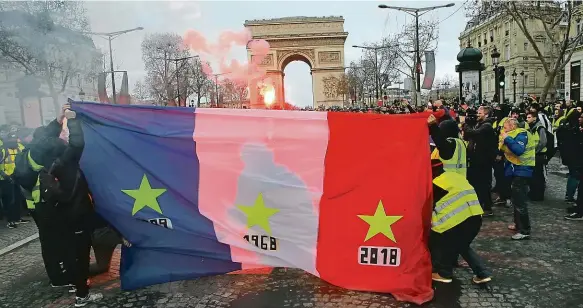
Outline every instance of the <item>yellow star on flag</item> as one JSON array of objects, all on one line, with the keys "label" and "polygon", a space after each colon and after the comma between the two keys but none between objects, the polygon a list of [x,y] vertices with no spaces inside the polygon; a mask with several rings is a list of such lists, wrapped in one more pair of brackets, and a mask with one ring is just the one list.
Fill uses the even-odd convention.
[{"label": "yellow star on flag", "polygon": [[258,197],[257,197],[253,206],[237,205],[237,208],[241,210],[247,217],[247,227],[250,228],[257,225],[263,229],[269,235],[271,235],[271,230],[269,222],[269,218],[280,211],[279,209],[271,208],[266,207],[264,201],[262,193],[259,193]]},{"label": "yellow star on flag", "polygon": [[391,240],[396,243],[397,242],[391,228],[391,225],[401,219],[404,216],[387,216],[381,199],[378,204],[377,208],[373,216],[365,215],[356,215],[360,218],[369,224],[369,229],[366,236],[365,241],[369,240],[371,238],[380,233],[384,235]]},{"label": "yellow star on flag", "polygon": [[139,211],[146,207],[148,207],[160,214],[163,214],[157,199],[159,196],[166,192],[166,189],[156,189],[152,188],[146,175],[144,174],[139,188],[131,190],[121,190],[126,194],[135,199],[132,211],[132,215],[134,215]]}]

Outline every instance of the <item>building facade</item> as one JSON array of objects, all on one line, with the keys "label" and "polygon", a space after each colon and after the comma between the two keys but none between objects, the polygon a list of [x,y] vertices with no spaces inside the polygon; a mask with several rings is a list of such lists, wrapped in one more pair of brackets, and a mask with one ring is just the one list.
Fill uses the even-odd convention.
[{"label": "building facade", "polygon": [[[491,55],[496,47],[500,55],[498,66],[505,66],[505,84],[504,89],[500,91],[500,96],[512,103],[515,101],[519,102],[525,96],[538,97],[541,93],[546,81],[546,75],[533,47],[511,16],[507,14],[502,9],[490,14],[482,14],[478,17],[473,18],[468,22],[464,31],[459,35],[460,49],[470,45],[481,50],[483,54],[482,62],[486,66],[482,74],[482,98],[488,101],[493,100],[497,84],[495,77],[493,61]],[[542,53],[550,58],[551,54],[545,43],[546,36],[542,23],[532,19],[527,19],[527,25],[532,38],[537,42],[537,46]],[[554,85],[549,91],[547,98],[551,100],[562,96],[563,92],[558,80],[565,77],[561,74]],[[566,27],[566,24],[558,27]],[[516,77],[512,76],[515,71]]]},{"label": "building facade", "polygon": [[[581,91],[581,82],[582,76],[581,65],[583,61],[583,41],[580,37],[583,30],[583,5],[581,5],[583,1],[573,1],[573,8],[574,8],[572,20],[570,27],[569,36],[571,40],[579,39],[578,43],[574,44],[574,50],[569,50],[565,56],[565,61],[568,61],[564,68],[564,78],[563,83],[565,87],[565,99],[577,102],[581,101],[583,98]],[[567,58],[570,51],[574,51],[570,59]]]}]

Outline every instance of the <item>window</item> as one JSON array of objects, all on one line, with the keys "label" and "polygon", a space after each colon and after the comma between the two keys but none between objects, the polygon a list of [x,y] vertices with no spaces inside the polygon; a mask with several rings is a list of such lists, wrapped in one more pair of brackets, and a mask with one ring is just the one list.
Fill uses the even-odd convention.
[{"label": "window", "polygon": [[525,42],[523,46],[524,51],[527,51],[528,49],[528,42]]},{"label": "window", "polygon": [[580,34],[582,29],[581,30],[582,26],[580,17],[579,19],[576,20],[576,34],[578,35]]},{"label": "window", "polygon": [[490,42],[493,42],[494,40],[494,31],[492,28],[490,31]]},{"label": "window", "polygon": [[510,45],[506,44],[508,45],[505,45],[505,60],[508,61],[510,60]]},{"label": "window", "polygon": [[506,22],[504,28],[505,32],[505,36],[508,36],[509,34],[509,24],[510,23]]},{"label": "window", "polygon": [[576,6],[581,5],[583,2],[583,1],[573,1],[573,5]]}]

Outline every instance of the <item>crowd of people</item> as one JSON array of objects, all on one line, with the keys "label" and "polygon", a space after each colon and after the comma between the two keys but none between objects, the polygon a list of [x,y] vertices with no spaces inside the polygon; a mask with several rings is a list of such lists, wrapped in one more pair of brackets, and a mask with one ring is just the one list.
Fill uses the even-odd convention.
[{"label": "crowd of people", "polygon": [[[528,208],[528,201],[541,201],[545,199],[546,167],[550,160],[558,155],[569,170],[565,199],[568,220],[583,220],[583,154],[583,114],[580,106],[567,102],[544,104],[527,100],[516,106],[485,103],[477,108],[438,100],[421,107],[414,107],[405,102],[375,107],[335,107],[314,109],[323,111],[392,114],[426,112],[430,140],[434,203],[430,248],[434,270],[432,279],[439,282],[450,283],[459,256],[465,259],[475,273],[473,282],[479,284],[491,281],[491,272],[470,245],[482,227],[483,218],[493,216],[495,205],[513,208],[513,223],[507,227],[513,232],[512,240],[530,239],[532,229]],[[2,161],[0,165],[0,204],[10,229],[28,222],[20,216],[22,208],[28,208],[38,228],[45,269],[53,287],[65,287],[76,294],[75,307],[81,307],[100,298],[101,294],[89,294],[89,277],[109,270],[113,251],[118,244],[131,245],[112,227],[95,212],[87,182],[79,165],[85,142],[81,125],[69,105],[64,105],[60,116],[49,125],[37,128],[32,135],[28,132],[17,133],[18,129],[10,126],[0,127]],[[93,245],[97,263],[90,266],[90,250]],[[62,134],[66,125],[68,133]]]}]

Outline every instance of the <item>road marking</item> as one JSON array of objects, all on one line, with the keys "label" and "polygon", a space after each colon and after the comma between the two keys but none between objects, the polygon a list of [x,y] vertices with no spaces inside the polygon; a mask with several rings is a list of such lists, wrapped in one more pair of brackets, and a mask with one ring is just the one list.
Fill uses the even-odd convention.
[{"label": "road marking", "polygon": [[7,247],[2,249],[0,249],[0,256],[1,256],[24,245],[34,240],[38,239],[39,235],[40,234],[36,233],[34,234]]}]

